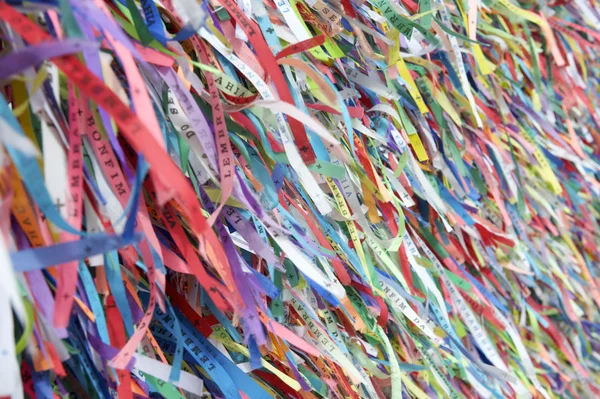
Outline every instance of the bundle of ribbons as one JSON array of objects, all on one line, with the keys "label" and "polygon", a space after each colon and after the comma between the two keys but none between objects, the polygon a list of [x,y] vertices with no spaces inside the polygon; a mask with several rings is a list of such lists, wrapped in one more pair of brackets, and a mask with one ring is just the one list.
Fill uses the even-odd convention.
[{"label": "bundle of ribbons", "polygon": [[600,398],[599,238],[600,206],[600,4],[595,0],[517,1],[509,0],[73,0],[0,1],[0,398],[224,398],[229,399],[312,398]]}]

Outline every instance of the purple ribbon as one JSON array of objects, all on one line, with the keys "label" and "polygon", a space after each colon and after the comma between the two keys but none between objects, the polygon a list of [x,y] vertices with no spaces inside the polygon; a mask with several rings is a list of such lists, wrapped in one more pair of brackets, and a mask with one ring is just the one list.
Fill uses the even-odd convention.
[{"label": "purple ribbon", "polygon": [[99,44],[94,42],[81,40],[67,39],[61,41],[48,41],[37,45],[29,46],[16,52],[12,52],[0,59],[0,63],[3,67],[0,70],[0,79],[6,79],[13,75],[17,74],[29,68],[40,64],[46,60],[79,52],[85,49],[91,49],[98,48]]}]

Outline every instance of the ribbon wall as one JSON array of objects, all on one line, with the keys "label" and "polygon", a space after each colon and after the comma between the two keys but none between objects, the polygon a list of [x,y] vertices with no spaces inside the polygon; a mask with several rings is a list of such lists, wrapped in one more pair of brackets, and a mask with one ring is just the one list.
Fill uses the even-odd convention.
[{"label": "ribbon wall", "polygon": [[0,0],[0,398],[224,398],[229,399],[312,398],[595,398],[600,396],[599,240],[600,148],[600,4],[594,0],[521,1],[503,0],[239,0]]}]

